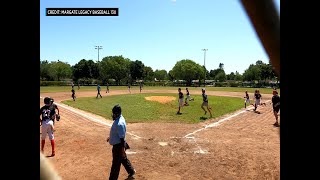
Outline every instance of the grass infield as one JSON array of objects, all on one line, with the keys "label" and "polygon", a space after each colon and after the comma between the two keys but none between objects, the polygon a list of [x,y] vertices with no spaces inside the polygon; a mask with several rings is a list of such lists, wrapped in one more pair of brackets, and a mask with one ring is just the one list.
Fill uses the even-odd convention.
[{"label": "grass infield", "polygon": [[[75,102],[72,99],[63,101],[67,105],[86,111],[99,115],[107,119],[111,119],[111,110],[115,104],[120,104],[122,108],[122,112],[127,122],[131,123],[144,122],[165,122],[188,123],[195,123],[202,122],[210,117],[209,111],[205,116],[203,110],[201,109],[202,99],[202,95],[195,95],[191,97],[195,99],[194,101],[189,101],[189,106],[184,106],[181,110],[182,114],[177,116],[178,106],[178,99],[177,94],[167,93],[165,94],[153,93],[151,94],[134,94],[118,95],[108,96],[104,95],[103,98],[89,97],[77,98]],[[212,96],[208,96],[209,104],[212,108],[212,118],[216,118],[228,113],[230,113],[244,107],[244,98]],[[151,96],[166,96],[173,97],[176,99],[166,103],[162,103],[155,101],[146,100],[145,97],[149,97]]]}]

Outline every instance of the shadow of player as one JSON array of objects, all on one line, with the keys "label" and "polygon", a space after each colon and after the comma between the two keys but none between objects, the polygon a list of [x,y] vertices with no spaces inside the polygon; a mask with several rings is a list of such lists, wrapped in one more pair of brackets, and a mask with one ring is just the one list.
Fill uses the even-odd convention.
[{"label": "shadow of player", "polygon": [[203,117],[200,117],[200,120],[207,120],[209,118],[205,117],[201,116]]}]

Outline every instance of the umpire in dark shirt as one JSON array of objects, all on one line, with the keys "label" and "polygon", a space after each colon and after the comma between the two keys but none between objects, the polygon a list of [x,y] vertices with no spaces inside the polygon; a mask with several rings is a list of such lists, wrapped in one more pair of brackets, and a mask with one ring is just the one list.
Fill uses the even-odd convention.
[{"label": "umpire in dark shirt", "polygon": [[112,151],[113,158],[111,170],[109,178],[109,180],[117,180],[119,175],[121,164],[124,166],[128,174],[129,174],[127,179],[134,179],[135,169],[134,169],[126,155],[126,149],[129,149],[129,145],[127,144],[125,140],[126,132],[126,124],[125,119],[122,115],[121,113],[121,109],[120,105],[115,105],[112,110],[112,113],[113,123],[110,130],[110,135],[107,139],[108,142],[113,146]]}]

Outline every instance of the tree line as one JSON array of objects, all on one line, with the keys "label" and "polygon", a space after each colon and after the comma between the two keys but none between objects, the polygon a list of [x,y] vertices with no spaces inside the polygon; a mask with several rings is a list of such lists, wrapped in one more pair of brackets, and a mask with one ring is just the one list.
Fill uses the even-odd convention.
[{"label": "tree line", "polygon": [[141,80],[145,82],[156,81],[162,81],[166,80],[171,81],[180,80],[184,80],[187,86],[192,84],[192,80],[199,80],[199,82],[204,82],[204,78],[207,80],[215,80],[216,82],[237,81],[273,80],[275,80],[276,76],[270,62],[267,64],[258,59],[255,64],[251,64],[242,75],[238,71],[226,74],[224,70],[224,64],[220,62],[216,69],[209,70],[192,60],[188,59],[184,59],[177,62],[169,72],[163,69],[159,69],[153,70],[150,66],[146,66],[143,62],[138,60],[132,61],[128,58],[121,56],[107,56],[97,63],[92,60],[81,59],[79,62],[72,66],[66,62],[60,61],[61,60],[56,61],[40,60],[40,80],[45,81],[60,81],[64,79],[71,79],[76,82],[83,81],[98,80],[104,83],[113,80],[117,85],[129,83],[132,83],[138,80]]}]

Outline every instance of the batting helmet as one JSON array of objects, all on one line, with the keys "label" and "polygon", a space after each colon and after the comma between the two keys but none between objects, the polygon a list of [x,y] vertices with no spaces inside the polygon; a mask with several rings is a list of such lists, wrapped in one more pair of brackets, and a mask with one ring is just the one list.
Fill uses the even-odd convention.
[{"label": "batting helmet", "polygon": [[113,116],[112,114],[113,119],[115,119],[121,115],[121,106],[118,104],[114,106],[112,110]]},{"label": "batting helmet", "polygon": [[45,97],[44,100],[44,104],[50,104],[50,103],[52,99],[49,97]]}]

